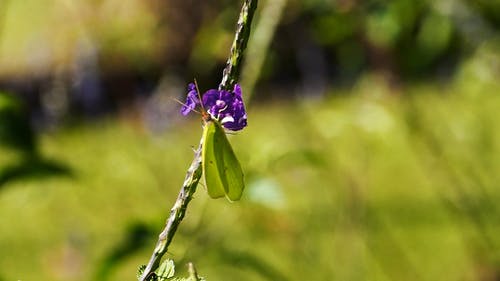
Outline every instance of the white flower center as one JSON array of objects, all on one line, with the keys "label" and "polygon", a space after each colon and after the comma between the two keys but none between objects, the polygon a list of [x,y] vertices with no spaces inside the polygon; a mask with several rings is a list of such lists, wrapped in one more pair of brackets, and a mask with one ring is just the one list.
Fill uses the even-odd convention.
[{"label": "white flower center", "polygon": [[222,100],[217,100],[216,103],[217,106],[221,108],[225,107],[226,103]]},{"label": "white flower center", "polygon": [[223,124],[227,122],[234,122],[234,118],[231,116],[227,116],[223,118],[220,122]]}]

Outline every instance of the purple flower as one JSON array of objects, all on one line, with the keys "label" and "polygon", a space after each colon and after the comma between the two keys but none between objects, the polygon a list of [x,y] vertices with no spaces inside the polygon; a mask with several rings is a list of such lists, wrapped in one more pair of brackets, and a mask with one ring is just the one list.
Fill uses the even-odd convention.
[{"label": "purple flower", "polygon": [[191,111],[195,109],[196,107],[200,105],[200,100],[199,102],[198,94],[196,89],[196,85],[194,83],[190,83],[188,86],[188,92],[185,104],[182,106],[181,110],[181,114],[185,116]]},{"label": "purple flower", "polygon": [[236,131],[243,129],[247,124],[247,117],[242,98],[241,88],[237,83],[234,88],[233,92],[229,92],[225,90],[221,90],[221,91],[213,89],[206,92],[202,97],[204,106],[212,117],[220,121],[223,126],[229,130]]},{"label": "purple flower", "polygon": [[[202,97],[203,106],[212,118],[219,120],[224,127],[235,132],[242,129],[247,125],[247,116],[243,102],[241,88],[237,83],[234,87],[233,92],[222,90],[211,89],[204,93]],[[181,110],[182,115],[186,115],[198,105],[200,105],[195,85],[191,83],[188,88],[189,90],[186,103]]]}]

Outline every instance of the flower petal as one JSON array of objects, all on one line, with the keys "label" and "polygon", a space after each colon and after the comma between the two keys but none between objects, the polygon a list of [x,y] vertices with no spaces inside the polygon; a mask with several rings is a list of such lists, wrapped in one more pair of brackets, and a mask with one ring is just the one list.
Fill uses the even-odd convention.
[{"label": "flower petal", "polygon": [[195,106],[201,106],[215,119],[219,120],[226,129],[237,131],[242,129],[247,126],[247,116],[242,97],[242,91],[239,84],[235,84],[233,91],[231,92],[224,90],[211,89],[205,92],[202,97],[202,101],[200,102],[197,90],[195,84],[191,83],[188,86],[188,92],[186,102],[181,109],[181,114],[186,115],[197,107]]},{"label": "flower petal", "polygon": [[197,92],[196,87],[194,83],[190,83],[188,86],[188,92],[185,104],[182,106],[181,110],[181,114],[185,116],[191,111],[195,109],[200,103]]}]

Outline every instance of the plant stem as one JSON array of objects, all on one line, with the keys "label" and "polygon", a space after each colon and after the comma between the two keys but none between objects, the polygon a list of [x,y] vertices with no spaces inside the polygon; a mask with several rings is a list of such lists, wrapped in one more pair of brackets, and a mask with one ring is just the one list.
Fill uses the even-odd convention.
[{"label": "plant stem", "polygon": [[[171,210],[164,229],[160,234],[158,241],[151,257],[142,275],[139,279],[141,281],[149,281],[153,275],[155,270],[159,267],[162,256],[166,253],[179,225],[184,217],[189,203],[192,199],[202,174],[202,170],[201,166],[202,158],[201,154],[203,143],[203,137],[198,147],[195,151],[194,158],[186,174],[185,180],[174,205]],[[231,53],[223,73],[222,81],[219,86],[219,89],[231,90],[238,79],[241,60],[249,38],[252,19],[257,6],[258,0],[245,0],[240,13],[234,40],[231,49]]]},{"label": "plant stem", "polygon": [[226,63],[226,66],[223,72],[223,77],[218,90],[227,90],[232,91],[233,88],[239,77],[240,70],[240,66],[243,56],[243,54],[246,48],[249,36],[254,13],[257,7],[258,0],[245,0],[243,4],[237,24],[236,34],[231,48],[230,55]]},{"label": "plant stem", "polygon": [[182,187],[179,193],[176,201],[170,212],[169,218],[167,220],[165,227],[161,233],[160,233],[158,241],[151,257],[139,281],[145,281],[150,280],[154,271],[159,267],[162,256],[166,253],[179,225],[184,217],[188,205],[192,198],[202,174],[201,163],[201,157],[202,139],[198,148],[195,152],[194,158],[188,170]]}]

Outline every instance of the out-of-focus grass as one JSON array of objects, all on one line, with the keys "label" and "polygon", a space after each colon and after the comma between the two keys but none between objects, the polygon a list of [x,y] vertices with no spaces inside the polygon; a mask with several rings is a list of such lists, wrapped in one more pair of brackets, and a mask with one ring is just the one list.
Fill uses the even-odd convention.
[{"label": "out-of-focus grass", "polygon": [[162,36],[162,28],[157,28],[159,15],[143,1],[118,1],[114,0],[96,1],[79,1],[27,0],[23,1],[1,0],[0,5],[0,75],[5,76],[33,73],[45,74],[55,68],[71,69],[71,65],[83,54],[97,48],[104,57],[103,61],[113,67],[119,62],[122,64],[143,65],[155,60],[154,55],[159,47],[158,38]]},{"label": "out-of-focus grass", "polygon": [[[318,102],[262,104],[255,105],[249,114],[249,127],[230,139],[245,171],[248,186],[242,201],[231,204],[223,200],[209,200],[201,185],[171,246],[169,257],[175,259],[180,271],[188,261],[194,262],[201,274],[209,280],[492,280],[500,276],[500,188],[500,128],[499,121],[500,96],[492,89],[475,96],[463,94],[459,90],[428,87],[416,87],[391,96],[368,87],[349,97]],[[152,137],[115,121],[65,130],[41,137],[40,154],[64,164],[71,171],[70,175],[14,181],[0,187],[0,280],[132,280],[137,266],[146,262],[182,181],[192,156],[191,145],[196,145],[201,132],[199,119],[195,117],[160,137]],[[15,157],[0,158],[2,165],[15,161]]]}]

